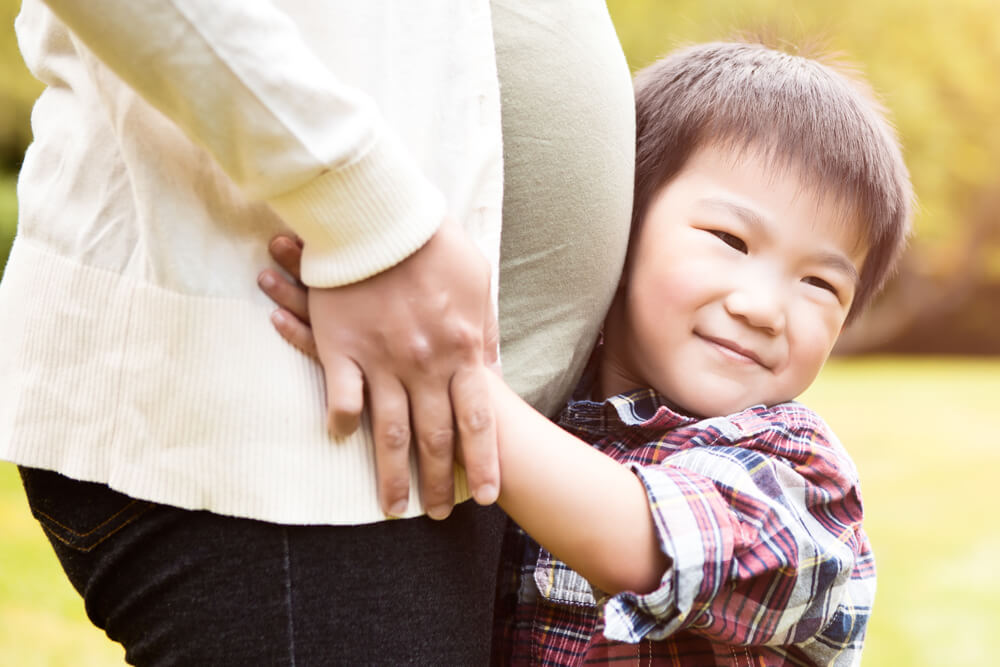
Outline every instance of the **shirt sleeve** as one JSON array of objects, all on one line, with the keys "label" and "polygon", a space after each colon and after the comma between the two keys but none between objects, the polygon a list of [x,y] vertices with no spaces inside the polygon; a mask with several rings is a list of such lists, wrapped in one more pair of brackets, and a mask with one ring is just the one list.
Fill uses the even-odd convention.
[{"label": "shirt sleeve", "polygon": [[867,540],[861,528],[862,508],[853,464],[822,424],[806,422],[766,425],[748,437],[729,444],[693,447],[669,457],[660,465],[631,465],[645,487],[663,551],[671,563],[656,591],[642,596],[626,592],[604,600],[605,636],[632,643],[644,637],[660,639],[685,629],[726,645],[813,644],[812,654],[822,654],[824,662],[835,663],[861,646],[874,590],[874,568]]},{"label": "shirt sleeve", "polygon": [[329,286],[357,281],[392,266],[419,248],[434,232],[447,211],[444,197],[425,177],[397,138],[386,126],[371,99],[358,90],[342,83],[309,49],[289,17],[265,0],[45,0],[46,4],[101,61],[136,92],[185,131],[192,141],[206,149],[233,181],[252,198],[265,201],[306,241],[301,273],[308,285]]}]

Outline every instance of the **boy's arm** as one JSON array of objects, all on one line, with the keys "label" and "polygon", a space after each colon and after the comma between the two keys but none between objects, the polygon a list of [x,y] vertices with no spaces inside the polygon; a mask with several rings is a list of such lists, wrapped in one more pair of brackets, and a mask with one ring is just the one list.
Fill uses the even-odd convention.
[{"label": "boy's arm", "polygon": [[[543,546],[602,591],[614,594],[604,605],[605,636],[623,642],[665,638],[684,629],[730,645],[798,644],[824,664],[841,661],[861,648],[874,591],[874,565],[868,541],[861,527],[862,511],[855,467],[821,420],[801,405],[772,409],[762,416],[755,408],[700,428],[696,442],[655,465],[657,442],[631,450],[631,470],[567,433],[522,402],[499,378],[490,376],[489,385],[499,424],[502,507]],[[284,337],[304,351],[309,347],[308,313],[302,305],[302,289],[280,280],[277,288],[264,289],[277,303],[293,311],[275,325]],[[294,274],[294,248],[288,245],[275,258]],[[687,444],[694,434],[679,430],[676,435]]]},{"label": "boy's arm", "polygon": [[761,418],[754,408],[730,418],[719,418],[713,429],[701,428],[699,442],[657,463],[656,442],[631,450],[629,468],[587,445],[524,405],[498,378],[491,379],[491,396],[497,413],[501,468],[501,504],[526,532],[560,560],[610,596],[604,604],[605,636],[624,642],[664,638],[685,630],[728,645],[799,645],[820,664],[849,662],[861,650],[874,593],[874,562],[861,522],[863,516],[855,467],[820,418],[799,404],[764,410]]},{"label": "boy's arm", "polygon": [[684,630],[726,645],[796,645],[819,664],[848,664],[861,648],[874,594],[874,565],[868,541],[861,526],[863,516],[855,467],[822,420],[802,405],[788,404],[768,409],[756,408],[676,432],[678,451],[656,464],[658,442],[629,450],[629,456],[646,489],[662,549],[670,561],[670,570],[657,591],[647,595],[618,594],[604,605],[605,636],[632,643],[643,638],[660,639]]},{"label": "boy's arm", "polygon": [[608,593],[627,591],[642,593],[657,590],[668,564],[660,546],[645,490],[639,478],[630,470],[554,424],[523,401],[499,378],[490,373],[490,391],[497,419],[500,448],[501,487],[499,504],[533,538],[599,589]]},{"label": "boy's arm", "polygon": [[[863,516],[855,467],[821,419],[800,404],[764,410],[751,409],[698,431],[696,442],[663,460],[656,441],[631,450],[629,467],[588,446],[530,409],[496,377],[490,383],[500,436],[501,504],[525,531],[556,557],[611,597],[604,601],[605,637],[623,642],[665,638],[685,630],[727,645],[797,645],[819,664],[848,664],[861,650],[874,593],[874,562],[861,522]],[[676,434],[687,445],[694,431]]]}]

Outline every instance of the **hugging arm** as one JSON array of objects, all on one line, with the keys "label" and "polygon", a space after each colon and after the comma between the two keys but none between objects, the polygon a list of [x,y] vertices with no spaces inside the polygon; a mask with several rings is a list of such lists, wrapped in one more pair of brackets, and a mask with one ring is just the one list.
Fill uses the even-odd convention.
[{"label": "hugging arm", "polygon": [[[557,427],[518,398],[498,377],[490,377],[490,395],[497,416],[501,474],[500,505],[545,549],[610,597],[604,605],[607,637],[633,643],[645,637],[660,639],[687,630],[729,645],[796,644],[828,663],[846,660],[858,650],[864,638],[874,586],[874,565],[868,541],[861,526],[862,510],[854,466],[820,419],[798,404],[783,407],[773,422],[757,420],[751,410],[743,413],[748,431],[731,443],[719,442],[686,448],[664,459],[656,441],[630,451],[629,463],[618,462]],[[280,281],[267,293],[279,304],[277,328],[286,339],[307,350],[312,336],[302,287]],[[294,272],[296,249],[283,240],[271,245],[280,263]]]},{"label": "hugging arm", "polygon": [[797,645],[819,664],[841,664],[851,660],[863,643],[874,590],[874,567],[869,545],[861,526],[862,511],[853,464],[827,439],[828,431],[818,418],[799,414],[773,423],[768,429],[728,447],[723,443],[693,447],[668,458],[666,463],[638,468],[649,496],[663,552],[671,559],[672,573],[655,593],[643,596],[615,596],[606,605],[607,636],[624,641],[666,637],[685,629],[722,645]]},{"label": "hugging arm", "polygon": [[[499,502],[503,509],[539,542],[603,590],[615,592],[624,590],[645,591],[655,589],[667,565],[658,545],[655,529],[641,481],[629,470],[552,423],[518,397],[498,376],[481,368],[479,380],[484,382],[497,420],[501,480]],[[307,354],[314,346],[305,287],[290,282],[272,270],[262,272],[262,288],[281,307],[271,316],[280,334]],[[294,276],[300,252],[297,244],[286,236],[274,239],[270,248],[277,261]],[[621,567],[622,562],[630,562],[630,568]]]}]

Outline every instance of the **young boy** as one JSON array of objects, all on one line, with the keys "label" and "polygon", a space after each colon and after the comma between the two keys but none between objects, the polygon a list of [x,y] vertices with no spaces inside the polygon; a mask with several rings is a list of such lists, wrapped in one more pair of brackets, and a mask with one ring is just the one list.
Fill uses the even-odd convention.
[{"label": "young boy", "polygon": [[[893,269],[908,233],[912,191],[894,134],[864,85],[818,62],[749,44],[713,43],[680,50],[636,76],[637,158],[632,238],[623,279],[586,377],[555,426],[522,402],[496,377],[490,384],[498,423],[501,480],[500,504],[518,524],[507,533],[498,592],[497,660],[502,663],[574,664],[615,659],[681,665],[852,664],[858,662],[874,592],[874,566],[863,522],[856,466],[820,417],[793,401],[815,379],[843,327],[865,309]],[[286,283],[271,296],[289,311],[278,329],[291,341],[308,348],[308,315],[294,286]],[[276,245],[278,262],[294,273],[297,249],[286,242]]]}]

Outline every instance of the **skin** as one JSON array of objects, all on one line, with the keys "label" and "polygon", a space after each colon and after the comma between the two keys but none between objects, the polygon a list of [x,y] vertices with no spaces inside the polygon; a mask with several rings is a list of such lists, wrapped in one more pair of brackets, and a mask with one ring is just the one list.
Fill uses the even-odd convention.
[{"label": "skin", "polygon": [[[421,500],[428,515],[438,520],[449,516],[454,501],[453,462],[457,447],[466,464],[467,479],[477,502],[488,505],[497,499],[499,483],[495,421],[481,368],[496,363],[498,331],[491,304],[489,266],[455,222],[447,219],[435,235],[418,251],[390,269],[352,285],[294,293],[282,288],[283,278],[272,269],[260,273],[259,283],[265,291],[273,287],[292,300],[293,312],[311,312],[313,336],[300,347],[321,360],[326,381],[329,431],[340,438],[357,430],[366,400],[371,414],[380,504],[388,516],[404,514],[409,498],[409,465],[411,442],[416,444]],[[271,252],[286,259],[298,274],[302,242],[285,237],[274,240]]]},{"label": "skin", "polygon": [[609,396],[640,387],[652,387],[672,401],[681,411],[698,416],[727,415],[757,404],[772,405],[794,399],[812,383],[828,357],[842,329],[852,303],[866,250],[857,241],[857,223],[843,218],[842,210],[804,187],[793,173],[776,174],[753,152],[737,157],[711,145],[696,152],[682,171],[653,197],[633,244],[624,282],[606,320],[604,354],[600,375],[602,395]]},{"label": "skin", "polygon": [[[792,169],[777,174],[753,151],[737,157],[711,146],[699,150],[680,173],[655,196],[636,236],[623,284],[605,322],[604,352],[595,399],[642,387],[654,387],[683,411],[702,416],[725,415],[755,405],[790,401],[810,384],[829,354],[849,312],[865,252],[856,241],[854,225],[840,214],[844,210],[804,188]],[[612,594],[625,590],[641,593],[656,590],[668,565],[659,545],[644,488],[628,469],[565,432],[518,398],[497,375],[485,374],[497,421],[502,481],[499,504],[537,541],[600,589]],[[290,343],[307,350],[312,336],[301,287],[287,282],[281,289],[268,291],[284,316],[275,326]],[[274,254],[283,267],[295,259]]]}]

